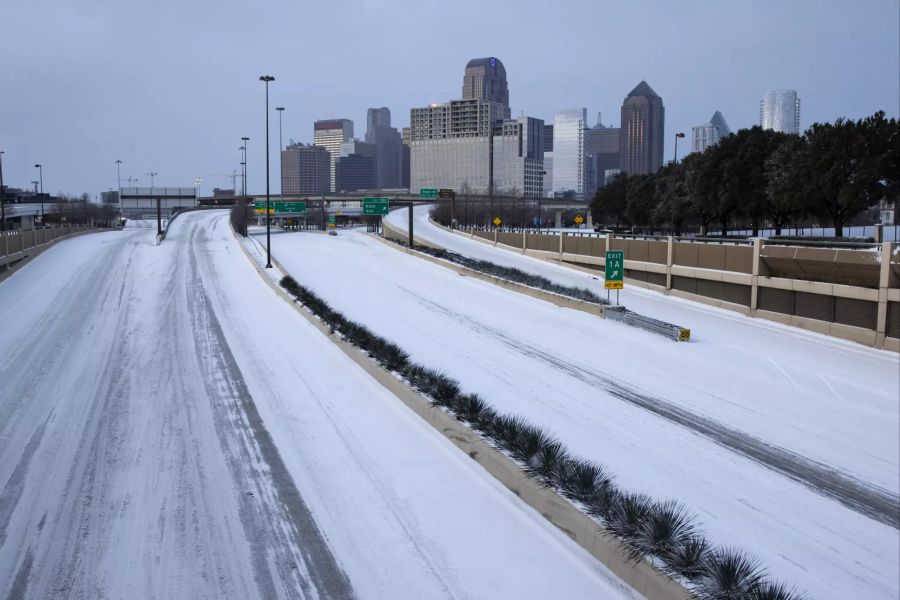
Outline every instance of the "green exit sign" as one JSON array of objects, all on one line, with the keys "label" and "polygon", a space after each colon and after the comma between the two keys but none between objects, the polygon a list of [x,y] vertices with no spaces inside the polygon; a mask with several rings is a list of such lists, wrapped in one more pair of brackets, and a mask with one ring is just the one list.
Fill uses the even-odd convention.
[{"label": "green exit sign", "polygon": [[420,191],[420,198],[427,199],[434,199],[438,197],[439,190],[435,188],[421,188]]},{"label": "green exit sign", "polygon": [[275,203],[275,213],[301,213],[306,212],[306,202],[284,202],[280,201]]},{"label": "green exit sign", "polygon": [[624,251],[620,251],[608,250],[605,256],[605,289],[623,289],[624,285]]},{"label": "green exit sign", "polygon": [[385,197],[364,197],[362,202],[363,214],[367,216],[387,215],[389,211],[389,198]]}]

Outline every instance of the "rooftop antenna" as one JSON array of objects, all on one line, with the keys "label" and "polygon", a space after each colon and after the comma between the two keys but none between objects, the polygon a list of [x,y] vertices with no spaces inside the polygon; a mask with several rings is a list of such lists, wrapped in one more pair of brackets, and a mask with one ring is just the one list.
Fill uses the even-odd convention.
[{"label": "rooftop antenna", "polygon": [[602,114],[603,113],[599,112],[597,114],[597,124],[598,126],[602,126]]}]

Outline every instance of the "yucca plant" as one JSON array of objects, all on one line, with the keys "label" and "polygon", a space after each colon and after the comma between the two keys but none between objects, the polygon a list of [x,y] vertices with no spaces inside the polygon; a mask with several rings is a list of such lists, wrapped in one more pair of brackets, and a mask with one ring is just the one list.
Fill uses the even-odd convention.
[{"label": "yucca plant", "polygon": [[617,504],[622,493],[614,485],[611,484],[597,488],[584,502],[589,514],[594,517],[602,520],[608,525],[612,517],[613,509]]},{"label": "yucca plant", "polygon": [[560,470],[558,484],[562,493],[571,499],[587,503],[595,493],[603,487],[607,487],[612,484],[612,480],[603,467],[588,461],[572,459],[566,462]]},{"label": "yucca plant", "polygon": [[569,460],[569,456],[564,447],[559,441],[553,438],[548,438],[541,446],[537,453],[532,456],[528,466],[531,471],[540,477],[542,481],[548,485],[558,486],[560,472]]},{"label": "yucca plant", "polygon": [[644,555],[654,555],[665,561],[680,547],[695,535],[695,526],[692,518],[683,505],[673,500],[660,503],[654,503],[647,517],[641,524],[636,535],[633,539],[633,545]]},{"label": "yucca plant", "polygon": [[750,597],[751,593],[763,584],[764,572],[757,558],[737,549],[731,548],[716,549],[707,555],[702,575],[697,582],[697,590],[703,598],[711,600],[745,600]]},{"label": "yucca plant", "polygon": [[748,600],[804,600],[804,597],[793,588],[781,583],[776,582],[764,581],[753,589],[748,596]]},{"label": "yucca plant", "polygon": [[708,556],[711,550],[709,543],[705,538],[699,535],[693,535],[688,537],[675,547],[664,560],[671,574],[681,576],[691,580],[696,580],[703,574]]},{"label": "yucca plant", "polygon": [[612,506],[609,512],[609,518],[606,525],[610,531],[630,544],[637,536],[645,520],[649,517],[653,504],[653,500],[644,494],[622,493]]},{"label": "yucca plant", "polygon": [[466,394],[459,397],[455,407],[456,413],[458,417],[470,423],[478,430],[482,432],[490,431],[494,424],[494,422],[497,418],[497,414],[482,398],[475,394]]},{"label": "yucca plant", "polygon": [[538,428],[532,425],[523,422],[523,425],[520,430],[513,443],[511,450],[515,458],[530,467],[533,457],[540,451],[542,447],[553,441],[550,436]]}]

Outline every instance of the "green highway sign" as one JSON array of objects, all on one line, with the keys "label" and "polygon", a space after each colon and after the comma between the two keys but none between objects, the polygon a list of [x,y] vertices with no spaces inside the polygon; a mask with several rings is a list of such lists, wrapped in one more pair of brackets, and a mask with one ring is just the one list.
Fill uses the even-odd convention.
[{"label": "green highway sign", "polygon": [[279,201],[280,202],[275,202],[275,213],[299,213],[306,212],[306,203],[302,201],[296,202]]},{"label": "green highway sign", "polygon": [[363,211],[363,215],[371,216],[376,215],[387,215],[389,211],[389,198],[385,197],[364,197],[362,203]]},{"label": "green highway sign", "polygon": [[[301,213],[306,212],[306,203],[302,201],[298,202],[274,201],[270,201],[270,213]],[[266,200],[255,199],[254,204],[254,208],[256,212],[265,214],[266,210]]]},{"label": "green highway sign", "polygon": [[332,228],[336,227],[336,215],[334,214],[329,214],[328,217],[328,227]]},{"label": "green highway sign", "polygon": [[420,191],[420,197],[424,199],[434,199],[438,197],[438,189],[434,188],[421,188]]},{"label": "green highway sign", "polygon": [[624,285],[624,251],[607,250],[606,252],[605,273],[605,289],[623,289]]}]

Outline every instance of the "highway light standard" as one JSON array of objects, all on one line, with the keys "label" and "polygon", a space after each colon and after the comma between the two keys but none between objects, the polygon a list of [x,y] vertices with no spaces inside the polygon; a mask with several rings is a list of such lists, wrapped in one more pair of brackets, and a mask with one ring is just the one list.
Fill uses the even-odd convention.
[{"label": "highway light standard", "polygon": [[4,151],[0,151],[0,231],[6,231],[5,216],[5,187],[3,183],[2,164],[2,160]]},{"label": "highway light standard", "polygon": [[281,157],[281,152],[283,151],[282,130],[282,116],[286,107],[280,106],[275,108],[278,111],[279,119],[279,173],[281,182],[279,186],[280,196],[283,200],[283,172],[282,174],[283,163]]},{"label": "highway light standard", "polygon": [[122,161],[120,160],[116,160],[117,172],[118,189],[120,194],[121,194],[121,178],[120,167],[122,163]]},{"label": "highway light standard", "polygon": [[677,163],[677,153],[678,139],[681,138],[685,138],[685,134],[683,132],[679,132],[675,134],[675,139],[674,158],[673,163]]},{"label": "highway light standard", "polygon": [[269,154],[269,95],[268,93],[269,83],[275,80],[274,76],[262,75],[259,80],[265,82],[266,94],[265,92],[266,132],[266,235],[267,259],[266,268],[272,268],[270,246],[270,226],[271,222],[270,209]]},{"label": "highway light standard", "polygon": [[41,221],[42,227],[44,224],[44,208],[43,195],[42,172],[42,164],[35,164],[35,166],[39,171],[40,194],[41,198]]},{"label": "highway light standard", "polygon": [[250,138],[248,137],[241,137],[243,144],[239,149],[243,151],[243,162],[241,163],[243,168],[243,174],[242,178],[243,182],[243,195],[246,199],[247,193],[247,179],[246,181],[247,173],[247,143]]}]

